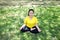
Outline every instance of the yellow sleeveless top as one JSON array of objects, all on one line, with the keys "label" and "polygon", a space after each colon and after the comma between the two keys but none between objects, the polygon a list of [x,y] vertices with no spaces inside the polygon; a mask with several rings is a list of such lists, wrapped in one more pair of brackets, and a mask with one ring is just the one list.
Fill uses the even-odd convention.
[{"label": "yellow sleeveless top", "polygon": [[38,22],[37,18],[33,16],[33,18],[31,20],[28,15],[24,20],[24,24],[30,28],[34,27]]}]

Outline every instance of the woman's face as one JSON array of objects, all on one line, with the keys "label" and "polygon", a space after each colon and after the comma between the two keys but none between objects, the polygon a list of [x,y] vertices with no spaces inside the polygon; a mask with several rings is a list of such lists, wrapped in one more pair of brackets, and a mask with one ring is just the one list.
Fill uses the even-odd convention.
[{"label": "woman's face", "polygon": [[34,14],[33,10],[32,12],[31,10],[29,13],[29,16],[33,16]]}]

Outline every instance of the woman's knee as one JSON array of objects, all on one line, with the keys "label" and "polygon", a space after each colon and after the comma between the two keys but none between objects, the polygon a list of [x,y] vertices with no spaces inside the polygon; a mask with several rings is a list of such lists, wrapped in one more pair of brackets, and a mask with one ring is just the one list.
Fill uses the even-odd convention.
[{"label": "woman's knee", "polygon": [[22,28],[21,31],[24,32],[31,30],[25,26],[25,27]]}]

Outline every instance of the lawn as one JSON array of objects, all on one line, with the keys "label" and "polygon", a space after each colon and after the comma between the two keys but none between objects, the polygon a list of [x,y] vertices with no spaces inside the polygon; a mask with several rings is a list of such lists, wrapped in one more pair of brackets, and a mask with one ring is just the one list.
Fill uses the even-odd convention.
[{"label": "lawn", "polygon": [[38,19],[39,23],[38,24],[40,28],[42,31],[40,33],[36,34],[29,33],[25,32],[25,33],[20,32],[19,28],[20,28],[23,23],[25,17],[27,16],[28,12],[28,11],[30,7],[18,6],[8,6],[4,7],[0,7],[0,40],[60,40],[60,6],[54,6],[46,7],[40,6],[34,7],[34,6],[30,8],[33,8],[35,12],[34,15],[35,13],[35,15]]}]

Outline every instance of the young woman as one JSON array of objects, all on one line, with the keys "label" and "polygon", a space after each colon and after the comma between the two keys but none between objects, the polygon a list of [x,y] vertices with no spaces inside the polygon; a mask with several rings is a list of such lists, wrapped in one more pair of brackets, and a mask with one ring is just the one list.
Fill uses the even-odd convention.
[{"label": "young woman", "polygon": [[20,29],[23,33],[24,32],[30,31],[31,33],[35,33],[35,34],[40,32],[41,31],[38,26],[38,21],[36,17],[34,15],[34,10],[33,9],[29,9],[28,14],[28,16],[24,19],[24,23],[21,27]]}]

